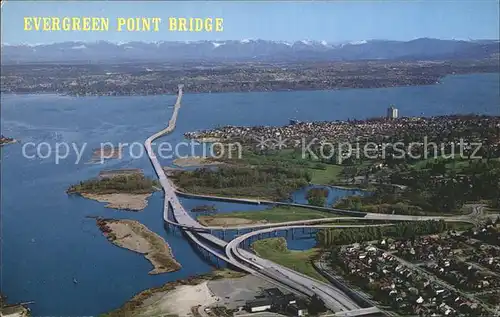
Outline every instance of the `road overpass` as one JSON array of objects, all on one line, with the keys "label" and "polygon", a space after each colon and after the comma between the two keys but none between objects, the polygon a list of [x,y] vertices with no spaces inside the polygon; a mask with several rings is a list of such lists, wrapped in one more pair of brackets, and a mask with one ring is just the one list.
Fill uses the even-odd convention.
[{"label": "road overpass", "polygon": [[325,315],[325,317],[328,316],[336,316],[340,317],[340,316],[344,317],[357,316],[370,315],[382,312],[376,307],[371,307],[369,308],[363,308],[355,310],[344,312],[339,312],[332,315]]},{"label": "road overpass", "polygon": [[[304,228],[305,226],[298,225],[296,226],[286,226],[263,229],[247,233],[235,238],[227,244],[225,248],[227,257],[233,261],[243,262],[249,266],[260,270],[275,271],[306,286],[317,294],[325,303],[326,307],[345,307],[348,311],[361,309],[353,300],[337,288],[333,286],[311,278],[300,273],[261,258],[241,248],[240,245],[246,240],[256,236],[280,230],[290,230]],[[393,224],[384,224],[380,225],[316,225],[306,226],[309,228],[349,228],[373,226],[390,226]]]},{"label": "road overpass", "polygon": [[358,217],[364,217],[367,213],[358,211],[346,210],[342,209],[325,207],[302,204],[296,203],[275,201],[267,200],[263,200],[251,198],[243,198],[225,197],[212,195],[208,195],[196,194],[184,192],[176,188],[175,190],[178,195],[184,197],[200,199],[218,201],[239,203],[256,204],[296,207],[303,208],[312,209],[320,211],[329,212],[347,216]]},{"label": "road overpass", "polygon": [[[209,232],[217,230],[249,230],[300,225],[312,225],[323,224],[347,221],[371,220],[374,221],[415,221],[438,220],[443,220],[447,222],[459,222],[476,223],[466,215],[453,217],[437,216],[417,216],[401,215],[366,213],[364,217],[335,217],[312,219],[307,219],[276,223],[263,223],[228,226],[203,226],[195,220],[188,214],[183,214],[175,213],[173,205],[165,207],[163,217],[165,222],[173,226],[180,227],[183,229],[198,232]],[[186,216],[192,221],[187,221],[182,223],[170,220],[169,214],[175,214],[176,218],[180,216],[183,220]]]}]

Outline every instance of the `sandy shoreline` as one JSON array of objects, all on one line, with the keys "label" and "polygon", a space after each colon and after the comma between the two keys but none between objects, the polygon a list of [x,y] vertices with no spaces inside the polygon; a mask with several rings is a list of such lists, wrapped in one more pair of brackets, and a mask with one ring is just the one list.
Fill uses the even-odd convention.
[{"label": "sandy shoreline", "polygon": [[108,317],[121,317],[126,316],[133,317],[168,316],[197,316],[192,313],[193,309],[199,306],[209,306],[218,302],[218,297],[214,295],[208,283],[217,280],[230,280],[242,278],[245,274],[236,272],[229,270],[217,270],[210,273],[167,283],[162,286],[145,290],[136,295],[128,301],[121,307],[107,314]]},{"label": "sandy shoreline", "polygon": [[204,166],[219,165],[223,163],[221,162],[214,161],[209,158],[197,156],[189,156],[191,157],[179,158],[175,159],[173,162],[174,165],[181,167],[185,167]]},{"label": "sandy shoreline", "polygon": [[25,307],[21,305],[11,305],[4,307],[0,308],[0,316],[17,317],[27,317],[31,316],[29,310]]},{"label": "sandy shoreline", "polygon": [[148,274],[158,274],[176,271],[180,269],[181,265],[175,260],[168,244],[162,237],[151,231],[145,226],[134,220],[122,219],[124,220],[104,219],[98,219],[97,224],[105,236],[114,244],[123,248],[142,254],[153,264],[154,268]]},{"label": "sandy shoreline", "polygon": [[217,302],[217,298],[210,290],[208,286],[208,282],[206,281],[196,285],[182,285],[169,292],[155,294],[146,300],[144,302],[144,308],[138,316],[161,316],[165,314],[177,316],[192,316],[192,308],[201,305],[208,306]]},{"label": "sandy shoreline", "polygon": [[123,193],[105,194],[99,194],[81,193],[80,195],[85,198],[95,200],[100,202],[107,203],[105,207],[109,208],[136,211],[141,211],[146,208],[147,204],[147,199],[153,194],[127,194]]},{"label": "sandy shoreline", "polygon": [[199,138],[194,138],[193,140],[198,142],[201,143],[210,143],[221,142],[221,138],[213,137],[201,137]]},{"label": "sandy shoreline", "polygon": [[7,299],[4,295],[0,293],[0,316],[17,317],[26,317],[30,316],[30,309],[25,305],[27,304],[12,304],[6,303]]}]

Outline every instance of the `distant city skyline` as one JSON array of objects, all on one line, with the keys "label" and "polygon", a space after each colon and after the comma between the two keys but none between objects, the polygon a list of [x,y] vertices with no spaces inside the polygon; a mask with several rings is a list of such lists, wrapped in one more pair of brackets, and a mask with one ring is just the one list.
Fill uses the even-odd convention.
[{"label": "distant city skyline", "polygon": [[[376,1],[286,2],[282,1],[214,2],[170,2],[74,1],[70,2],[60,1],[17,1],[9,0],[2,8],[2,44],[43,44],[70,41],[94,42],[103,40],[116,43],[133,41],[154,42],[162,41],[239,40],[249,39],[278,40],[292,42],[303,40],[325,41],[329,43],[337,43],[377,39],[406,41],[423,37],[431,38],[464,40],[499,39],[499,0],[466,0],[444,1],[439,0],[407,1]],[[60,31],[24,31],[24,19],[28,17],[80,17],[84,16],[105,17],[115,20],[119,17],[161,17],[162,23],[159,32],[118,32],[114,29],[104,32]],[[168,17],[219,17],[224,19],[224,30],[220,32],[172,32],[168,30]]]}]

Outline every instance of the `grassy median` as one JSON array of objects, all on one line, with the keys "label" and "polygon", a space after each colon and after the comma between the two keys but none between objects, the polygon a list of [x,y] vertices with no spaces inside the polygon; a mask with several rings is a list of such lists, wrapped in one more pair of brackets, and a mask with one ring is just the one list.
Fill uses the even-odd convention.
[{"label": "grassy median", "polygon": [[269,260],[321,281],[327,281],[314,269],[312,262],[317,255],[319,254],[320,250],[316,248],[302,251],[289,250],[287,247],[286,239],[282,237],[277,238],[272,238],[260,240],[252,243],[252,247],[258,256]]},{"label": "grassy median", "polygon": [[197,220],[204,225],[214,225],[223,222],[227,223],[226,219],[241,219],[248,220],[244,223],[252,223],[267,222],[274,223],[312,219],[331,218],[339,216],[332,213],[319,211],[312,209],[296,207],[280,206],[260,211],[245,211],[228,213],[198,216]]}]

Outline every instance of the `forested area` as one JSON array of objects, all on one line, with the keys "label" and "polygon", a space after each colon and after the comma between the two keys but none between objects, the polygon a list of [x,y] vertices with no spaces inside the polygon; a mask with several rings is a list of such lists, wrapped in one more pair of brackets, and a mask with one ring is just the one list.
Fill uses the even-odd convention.
[{"label": "forested area", "polygon": [[431,221],[409,222],[400,222],[391,226],[375,227],[332,229],[323,229],[319,231],[316,236],[317,242],[319,246],[326,248],[334,246],[349,244],[366,241],[379,240],[385,238],[411,238],[422,235],[439,233],[444,232],[447,228],[446,223],[442,220],[437,221],[429,220]]},{"label": "forested area", "polygon": [[[487,202],[491,207],[496,208],[500,207],[500,161],[496,159],[472,159],[468,160],[437,159],[424,162],[416,166],[400,164],[384,171],[377,176],[379,182],[373,194],[362,197],[355,196],[345,198],[336,203],[336,207],[367,212],[406,214],[413,215],[422,215],[430,213],[458,213],[466,202],[483,201]],[[384,182],[400,185],[398,186],[384,185]]]},{"label": "forested area", "polygon": [[408,190],[403,192],[403,198],[409,200],[415,205],[427,210],[432,210],[448,212],[452,212],[462,207],[465,202],[485,200],[489,201],[494,208],[500,206],[500,161],[496,159],[492,159],[488,160],[484,159],[461,161],[459,165],[450,159],[443,159],[428,162],[423,169],[415,169],[408,172],[398,172],[391,175],[391,182],[408,186]]},{"label": "forested area", "polygon": [[178,172],[173,175],[176,185],[183,190],[191,193],[202,194],[209,194],[238,197],[256,197],[267,198],[277,200],[287,200],[292,192],[308,184],[312,176],[305,169],[292,168],[288,168],[277,165],[271,166],[265,166],[223,166],[215,169],[205,168],[200,168],[190,171],[184,171]]},{"label": "forested area", "polygon": [[73,185],[66,191],[69,193],[87,193],[102,194],[123,193],[144,194],[153,192],[155,186],[158,186],[158,181],[148,178],[141,174],[133,174],[131,175],[119,175],[107,178],[95,179],[91,179],[86,181],[82,181],[78,184]]}]

